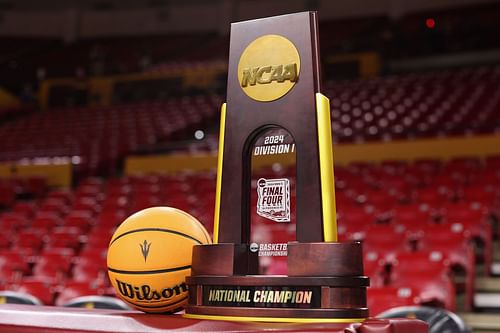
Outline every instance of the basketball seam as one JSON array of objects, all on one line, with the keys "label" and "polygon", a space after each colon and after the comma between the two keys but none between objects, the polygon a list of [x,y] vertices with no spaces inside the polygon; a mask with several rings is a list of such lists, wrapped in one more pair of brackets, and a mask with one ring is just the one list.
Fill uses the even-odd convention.
[{"label": "basketball seam", "polygon": [[172,272],[189,269],[191,268],[191,265],[186,265],[188,266],[183,266],[179,267],[162,269],[158,270],[140,271],[136,271],[120,270],[109,267],[108,266],[108,271],[110,271],[114,273],[125,274],[158,274]]},{"label": "basketball seam", "polygon": [[160,306],[150,306],[137,304],[122,298],[124,301],[132,305],[137,307],[148,308],[158,308],[169,307],[172,305],[174,305],[184,301],[184,300],[188,299],[188,296],[186,296],[181,299],[172,303],[170,303]]},{"label": "basketball seam", "polygon": [[[207,232],[201,224],[201,222],[195,221],[193,221],[197,223],[194,223],[199,230],[201,230],[201,231],[204,236],[206,240],[207,244],[212,242],[209,239],[209,235],[208,237]],[[188,216],[190,216],[190,215],[184,212],[181,212],[184,214]]]},{"label": "basketball seam", "polygon": [[156,231],[170,233],[185,237],[191,239],[195,241],[199,244],[203,244],[202,242],[195,238],[191,236],[178,231],[168,229],[158,228],[142,228],[140,229],[136,229],[125,232],[121,234],[115,238],[111,241],[109,246],[111,246],[114,242],[120,238],[133,233],[145,231]]}]

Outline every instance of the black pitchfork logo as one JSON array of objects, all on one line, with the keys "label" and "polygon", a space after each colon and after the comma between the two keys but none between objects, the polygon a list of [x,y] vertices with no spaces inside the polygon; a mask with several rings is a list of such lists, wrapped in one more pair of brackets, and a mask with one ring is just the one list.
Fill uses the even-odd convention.
[{"label": "black pitchfork logo", "polygon": [[141,244],[139,244],[145,261],[146,262],[148,254],[149,254],[150,247],[152,243],[148,243],[145,239],[144,242]]}]

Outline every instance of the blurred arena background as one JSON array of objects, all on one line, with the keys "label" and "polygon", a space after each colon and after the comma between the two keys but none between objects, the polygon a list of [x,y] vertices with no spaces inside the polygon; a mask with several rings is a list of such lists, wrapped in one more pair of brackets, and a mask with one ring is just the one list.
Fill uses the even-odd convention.
[{"label": "blurred arena background", "polygon": [[[31,294],[29,301],[49,305],[67,305],[78,296],[114,295],[106,273],[106,249],[115,227],[133,212],[150,206],[169,205],[192,213],[211,231],[213,220],[219,109],[225,98],[230,22],[307,10],[318,10],[324,94],[330,98],[334,147],[337,210],[340,240],[363,240],[366,273],[371,279],[368,301],[372,316],[399,305],[430,305],[458,313],[475,332],[500,332],[500,249],[498,240],[500,201],[500,2],[465,0],[413,1],[241,0],[142,0],[0,0],[0,251],[0,303]],[[265,160],[254,175],[293,175],[293,162],[285,158],[280,162]],[[262,222],[262,228],[269,239],[291,231]],[[269,272],[281,273],[280,263],[270,261]]]}]

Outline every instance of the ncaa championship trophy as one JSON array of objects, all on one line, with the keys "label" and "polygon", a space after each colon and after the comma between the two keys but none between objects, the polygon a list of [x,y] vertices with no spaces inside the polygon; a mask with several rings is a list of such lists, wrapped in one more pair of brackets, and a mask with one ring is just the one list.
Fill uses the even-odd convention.
[{"label": "ncaa championship trophy", "polygon": [[367,318],[366,291],[369,281],[363,274],[361,243],[337,243],[332,143],[329,101],[321,92],[317,19],[315,11],[294,14],[234,23],[231,30],[227,93],[227,103],[222,106],[213,244],[194,246],[193,251],[192,275],[186,279],[189,286],[189,302],[185,309],[187,318],[281,322],[360,322]]}]

